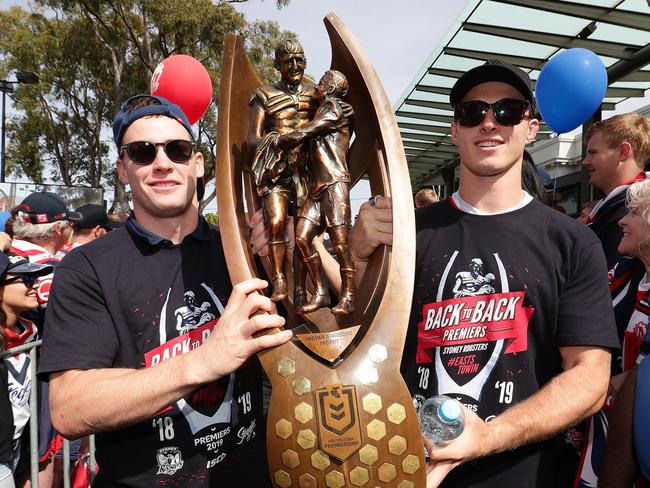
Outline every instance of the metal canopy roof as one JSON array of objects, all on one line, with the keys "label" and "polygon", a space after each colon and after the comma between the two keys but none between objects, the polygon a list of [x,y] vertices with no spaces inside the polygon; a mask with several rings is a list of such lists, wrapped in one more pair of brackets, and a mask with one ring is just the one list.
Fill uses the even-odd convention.
[{"label": "metal canopy roof", "polygon": [[[602,105],[602,110],[613,110],[616,104],[630,97],[643,97],[646,90],[650,88],[650,0],[471,0],[466,9],[431,55],[394,107],[404,144],[412,182],[414,189],[437,180],[444,168],[454,168],[458,164],[457,152],[450,139],[450,124],[454,115],[448,102],[450,90],[457,78],[467,71],[491,58],[500,58],[527,70],[534,84],[541,69],[552,56],[566,49],[580,47],[588,49],[598,54],[607,68],[610,83]],[[549,138],[553,133],[543,123],[536,139]]]}]

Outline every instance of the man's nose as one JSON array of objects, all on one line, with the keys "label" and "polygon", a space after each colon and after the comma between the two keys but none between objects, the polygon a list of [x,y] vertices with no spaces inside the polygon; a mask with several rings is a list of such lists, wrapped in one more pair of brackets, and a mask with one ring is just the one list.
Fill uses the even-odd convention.
[{"label": "man's nose", "polygon": [[489,108],[483,120],[480,125],[481,129],[485,129],[490,130],[495,129],[498,124],[494,115],[494,112],[492,108]]},{"label": "man's nose", "polygon": [[163,170],[173,166],[174,163],[169,159],[164,149],[162,144],[156,146],[156,156],[153,162],[154,168],[155,169]]}]

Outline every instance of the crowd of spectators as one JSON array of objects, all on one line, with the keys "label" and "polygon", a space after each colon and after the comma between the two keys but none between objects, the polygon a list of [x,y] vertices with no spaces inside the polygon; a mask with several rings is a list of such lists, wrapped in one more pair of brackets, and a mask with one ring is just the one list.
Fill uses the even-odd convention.
[{"label": "crowd of spectators", "polygon": [[[33,192],[13,209],[4,227],[0,241],[4,254],[0,254],[0,302],[2,309],[3,326],[0,336],[1,349],[10,349],[28,344],[42,337],[45,311],[56,268],[61,259],[74,248],[98,238],[121,225],[119,218],[110,218],[102,205],[86,204],[71,212],[62,198],[51,192]],[[4,420],[14,418],[10,438],[6,437],[0,451],[0,484],[3,488],[12,486],[25,487],[30,486],[29,427],[28,421],[30,416],[29,400],[32,387],[38,391],[38,445],[39,487],[61,487],[63,467],[62,437],[56,433],[50,418],[48,382],[31,376],[30,350],[23,349],[2,361],[2,375],[7,388],[10,410],[3,418],[3,427],[12,424]],[[71,460],[73,464],[77,461],[82,442],[78,439],[71,442]]]},{"label": "crowd of spectators", "polygon": [[[525,72],[495,59],[464,74],[451,90],[452,140],[460,148],[460,189],[441,202],[432,189],[416,195],[416,284],[402,370],[416,405],[429,395],[444,393],[460,398],[465,405],[465,432],[445,447],[424,441],[428,453],[427,486],[582,486],[627,487],[648,477],[634,447],[632,416],[639,367],[649,350],[650,180],[642,168],[650,155],[650,120],[634,113],[594,124],[586,135],[589,182],[605,194],[579,217],[584,225],[548,207],[531,158],[523,150],[539,130],[531,81]],[[29,354],[22,350],[0,362],[0,416],[14,420],[0,425],[0,488],[28,485],[28,399],[31,389],[39,392],[39,487],[60,487],[62,434],[74,440],[98,433],[99,486],[155,486],[162,476],[175,486],[269,486],[263,459],[262,373],[254,353],[290,340],[291,331],[259,336],[258,332],[284,325],[273,303],[261,293],[267,283],[252,279],[231,287],[220,236],[198,213],[197,186],[203,175],[203,158],[194,145],[191,126],[178,107],[163,98],[144,95],[127,100],[115,119],[114,136],[119,153],[117,168],[120,179],[131,187],[134,209],[131,215],[108,216],[100,205],[84,205],[73,211],[55,193],[39,192],[30,195],[13,210],[0,239],[0,350],[26,344],[45,334],[39,378],[28,376]],[[512,302],[512,323],[483,324],[485,351],[470,355],[482,372],[471,379],[452,367],[461,349],[424,333],[425,313],[447,300],[465,304],[486,300]],[[392,202],[384,196],[363,205],[350,237],[360,283],[370,254],[380,245],[392,243]],[[254,248],[262,250],[268,237],[256,230]],[[85,447],[77,443],[72,448],[74,459]],[[513,335],[504,335],[502,325],[509,325]]]}]

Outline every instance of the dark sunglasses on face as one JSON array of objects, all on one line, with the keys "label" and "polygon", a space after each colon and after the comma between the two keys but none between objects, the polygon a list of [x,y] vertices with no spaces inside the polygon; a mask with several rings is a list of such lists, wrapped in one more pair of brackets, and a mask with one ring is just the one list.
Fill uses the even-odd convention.
[{"label": "dark sunglasses on face", "polygon": [[129,157],[134,163],[141,165],[147,165],[152,163],[157,156],[158,146],[162,146],[167,157],[172,161],[176,163],[185,163],[189,161],[195,149],[195,145],[192,141],[184,140],[172,140],[165,142],[157,143],[145,141],[135,141],[124,145],[120,148],[120,152],[126,150]]},{"label": "dark sunglasses on face", "polygon": [[22,280],[22,281],[27,288],[31,288],[35,285],[39,278],[34,276],[28,275],[19,275],[7,279],[2,283],[2,287],[3,286]]},{"label": "dark sunglasses on face", "polygon": [[458,124],[465,127],[475,127],[482,123],[489,110],[492,109],[497,123],[502,126],[513,126],[518,124],[524,119],[525,113],[529,106],[529,102],[524,100],[506,98],[497,101],[491,104],[480,100],[469,101],[458,104],[455,109],[454,117]]}]

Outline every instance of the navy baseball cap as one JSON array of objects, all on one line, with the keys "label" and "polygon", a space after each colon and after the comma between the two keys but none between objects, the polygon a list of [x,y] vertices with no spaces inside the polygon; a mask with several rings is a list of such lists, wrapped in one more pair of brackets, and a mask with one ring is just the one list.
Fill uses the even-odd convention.
[{"label": "navy baseball cap", "polygon": [[5,254],[0,254],[0,279],[2,280],[6,279],[6,274],[19,275],[44,276],[53,272],[53,266],[47,264],[31,263],[26,257],[10,252]]},{"label": "navy baseball cap", "polygon": [[517,89],[527,101],[531,104],[532,112],[535,113],[535,104],[531,80],[528,74],[521,69],[511,64],[501,60],[495,59],[490,59],[484,64],[474,68],[468,71],[461,76],[452,87],[450,95],[450,103],[452,107],[456,106],[472,88],[482,83],[495,81],[505,83]]},{"label": "navy baseball cap", "polygon": [[[160,115],[169,117],[179,122],[188,132],[193,141],[191,125],[187,117],[179,106],[162,97],[158,96],[143,94],[130,97],[122,106],[114,120],[113,127],[114,140],[119,150],[123,136],[129,126],[138,119],[146,116],[155,115]],[[129,106],[134,101],[141,98],[146,98],[158,101],[151,104],[139,107],[132,111],[129,111]]]},{"label": "navy baseball cap", "polygon": [[64,200],[54,193],[42,191],[44,192],[35,192],[27,196],[18,206],[13,209],[13,212],[19,211],[25,214],[23,219],[27,222],[33,224],[52,223],[58,221],[67,220],[75,222],[81,219],[81,214],[68,210]]}]

